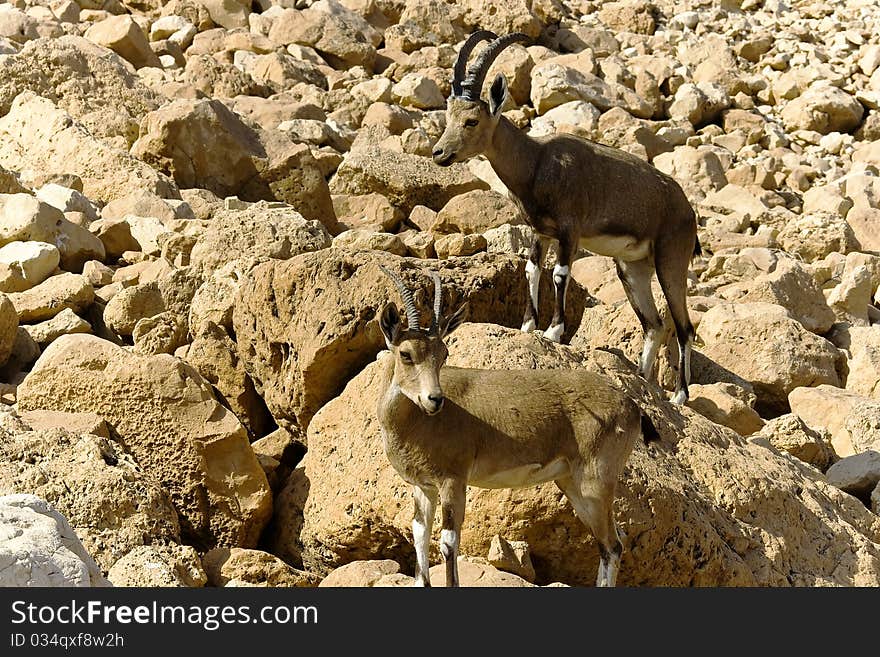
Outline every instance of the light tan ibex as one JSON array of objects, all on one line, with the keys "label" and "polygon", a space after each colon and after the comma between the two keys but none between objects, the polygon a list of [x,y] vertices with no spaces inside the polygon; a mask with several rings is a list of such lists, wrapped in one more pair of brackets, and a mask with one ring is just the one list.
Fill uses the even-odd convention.
[{"label": "light tan ibex", "polygon": [[435,300],[430,328],[421,328],[411,292],[399,277],[383,268],[402,295],[408,323],[404,329],[396,304],[388,302],[380,313],[380,326],[391,354],[382,377],[384,391],[377,407],[387,458],[403,479],[413,485],[414,505],[413,536],[417,560],[415,585],[429,586],[429,547],[437,499],[441,503],[441,552],[446,563],[446,586],[458,586],[457,559],[468,485],[489,488],[518,488],[554,480],[571,503],[579,519],[591,530],[599,545],[600,557],[597,586],[614,586],[622,550],[613,513],[617,482],[637,438],[656,439],[656,429],[633,401],[604,377],[590,372],[567,370],[482,370],[443,366],[448,353],[443,340],[464,321],[465,305],[447,317],[442,314],[440,277],[434,272]]},{"label": "light tan ibex", "polygon": [[[654,362],[663,336],[662,325],[651,291],[651,278],[655,271],[672,315],[680,348],[678,380],[673,401],[683,403],[687,400],[693,329],[686,306],[687,272],[692,257],[700,253],[695,213],[679,185],[670,177],[631,154],[572,135],[558,135],[535,139],[523,133],[501,113],[508,94],[505,77],[499,74],[490,87],[488,104],[479,98],[489,67],[502,50],[513,43],[528,40],[522,33],[499,37],[488,31],[478,31],[467,40],[459,52],[446,114],[446,128],[432,152],[435,163],[445,166],[483,153],[524,213],[526,221],[536,232],[526,269],[530,293],[522,329],[529,332],[536,327],[539,280],[544,253],[551,238],[559,241],[558,260],[553,272],[556,300],[553,318],[544,336],[558,343],[564,332],[565,297],[572,259],[579,247],[614,258],[619,278],[644,331],[645,341],[639,365],[643,377],[654,380]],[[465,75],[468,57],[480,41],[489,41]]]}]

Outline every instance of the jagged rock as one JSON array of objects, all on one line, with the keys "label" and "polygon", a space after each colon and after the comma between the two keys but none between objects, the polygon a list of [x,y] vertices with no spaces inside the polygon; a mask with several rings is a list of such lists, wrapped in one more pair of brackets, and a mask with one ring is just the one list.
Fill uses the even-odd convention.
[{"label": "jagged rock", "polygon": [[858,127],[864,112],[862,105],[851,95],[833,86],[823,85],[812,87],[786,105],[781,112],[781,117],[788,130],[813,130],[825,135],[831,132],[849,132]]},{"label": "jagged rock", "polygon": [[26,91],[15,98],[8,112],[0,121],[0,165],[28,168],[45,172],[77,174],[83,183],[83,193],[94,202],[104,202],[145,189],[164,197],[175,198],[179,197],[176,185],[164,175],[132,157],[124,150],[110,146],[98,139],[83,125],[72,119],[70,115],[47,99]]},{"label": "jagged rock", "polygon": [[240,587],[244,586],[281,587],[312,587],[318,585],[320,578],[310,573],[293,568],[274,555],[262,551],[237,548],[215,548],[205,554],[203,561],[210,586],[218,586]]},{"label": "jagged rock", "polygon": [[42,347],[47,345],[62,335],[77,333],[90,333],[92,329],[90,324],[81,318],[69,309],[64,309],[54,317],[46,321],[24,327],[34,341]]},{"label": "jagged rock", "polygon": [[95,412],[106,418],[142,467],[168,490],[180,517],[182,534],[199,545],[254,546],[271,512],[271,495],[266,478],[249,446],[245,429],[233,415],[216,402],[210,387],[194,369],[171,356],[139,356],[109,342],[90,335],[62,336],[46,349],[18,390],[19,408]]},{"label": "jagged rock", "polygon": [[146,35],[139,25],[131,16],[123,14],[109,17],[93,24],[84,34],[85,38],[101,46],[111,49],[129,62],[137,69],[146,66],[161,67],[159,59],[151,49]]},{"label": "jagged rock", "polygon": [[712,421],[732,429],[742,436],[747,436],[762,429],[764,422],[752,407],[756,400],[754,395],[733,384],[727,383],[716,383],[705,385],[695,384],[689,387],[690,397],[687,403],[689,407]]},{"label": "jagged rock", "polygon": [[880,444],[880,403],[869,399],[855,393],[827,385],[822,385],[815,387],[798,387],[789,394],[789,403],[793,413],[802,419],[811,429],[826,431],[830,434],[831,443],[838,455],[844,457],[866,450]]},{"label": "jagged rock", "polygon": [[131,149],[132,154],[170,176],[181,186],[205,188],[220,196],[236,195],[244,201],[279,200],[290,204],[307,218],[332,223],[335,219],[326,183],[307,145],[294,143],[281,132],[254,130],[218,100],[177,100],[146,116],[142,122],[140,136]]},{"label": "jagged rock", "polygon": [[52,244],[36,241],[13,241],[0,248],[0,292],[19,292],[30,288],[42,282],[52,274],[60,263],[60,255],[58,249]]},{"label": "jagged rock", "polygon": [[69,309],[75,312],[82,312],[90,306],[94,299],[94,289],[83,276],[71,273],[62,273],[47,279],[43,282],[23,292],[7,295],[15,307],[20,322],[36,322],[51,319],[65,309]]},{"label": "jagged rock", "polygon": [[509,198],[492,190],[475,190],[456,196],[444,205],[437,215],[436,220],[431,227],[432,232],[441,234],[454,233],[482,233],[505,224],[519,224],[523,222],[519,209]]},{"label": "jagged rock", "polygon": [[45,499],[67,517],[88,550],[105,571],[133,547],[155,542],[178,541],[180,536],[178,517],[165,490],[146,474],[128,451],[116,441],[84,432],[72,432],[75,427],[86,428],[82,420],[68,417],[69,427],[36,429],[36,425],[47,423],[45,410],[22,415],[26,422],[34,422],[35,431],[24,425],[17,431],[0,431],[0,453],[3,457],[0,467],[0,494],[33,493]]},{"label": "jagged rock", "polygon": [[148,545],[136,547],[115,562],[108,572],[108,578],[116,587],[200,587],[205,585],[207,578],[196,550],[189,546],[173,545]]},{"label": "jagged rock", "polygon": [[438,167],[428,158],[371,147],[362,149],[354,149],[348,153],[329,184],[333,194],[361,194],[380,193],[407,216],[416,205],[423,205],[438,211],[453,197],[475,189],[488,189],[487,185],[476,177],[463,165],[455,164],[444,168]]},{"label": "jagged rock", "polygon": [[368,229],[351,229],[342,232],[333,239],[332,246],[336,248],[343,248],[354,252],[375,250],[388,252],[400,256],[407,256],[407,249],[401,238],[393,234],[373,231]]},{"label": "jagged rock", "polygon": [[849,332],[850,339],[849,350],[852,356],[848,363],[849,372],[846,381],[846,389],[880,402],[880,338],[876,327],[850,327]]},{"label": "jagged rock", "polygon": [[[788,393],[798,387],[823,384],[840,385],[840,379],[837,370],[841,357],[839,352],[830,342],[807,331],[780,306],[761,302],[739,304],[720,304],[708,310],[703,316],[697,329],[697,335],[702,344],[698,350],[719,366],[750,382],[753,386],[758,397],[758,408],[786,408]],[[695,373],[695,380],[705,380]]]}]

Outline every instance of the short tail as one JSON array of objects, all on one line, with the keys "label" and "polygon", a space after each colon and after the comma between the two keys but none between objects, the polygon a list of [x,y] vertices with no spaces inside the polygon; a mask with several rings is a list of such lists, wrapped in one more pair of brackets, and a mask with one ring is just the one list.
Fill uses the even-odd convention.
[{"label": "short tail", "polygon": [[651,442],[660,441],[661,439],[659,432],[648,415],[643,412],[641,414],[641,428],[643,440],[646,445],[650,444]]},{"label": "short tail", "polygon": [[697,257],[702,255],[703,253],[702,247],[698,237],[699,236],[695,236],[695,244],[693,252],[693,257]]}]

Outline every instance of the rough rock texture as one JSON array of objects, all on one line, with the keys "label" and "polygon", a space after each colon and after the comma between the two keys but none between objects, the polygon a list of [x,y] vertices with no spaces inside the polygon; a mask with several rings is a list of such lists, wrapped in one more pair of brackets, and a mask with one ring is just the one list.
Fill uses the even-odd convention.
[{"label": "rough rock texture", "polygon": [[259,586],[266,587],[312,587],[318,584],[320,578],[309,573],[293,568],[277,557],[263,551],[238,548],[215,548],[204,555],[203,562],[210,586],[249,587]]},{"label": "rough rock texture", "polygon": [[788,453],[824,472],[836,458],[828,433],[824,431],[813,431],[799,416],[792,414],[787,414],[768,421],[756,436],[767,440],[774,448]]},{"label": "rough rock texture", "polygon": [[28,41],[19,53],[5,57],[3,65],[4,74],[0,84],[0,116],[8,112],[16,96],[27,90],[51,100],[97,137],[121,136],[126,143],[131,143],[137,136],[139,122],[146,113],[159,107],[159,97],[147,87],[120,56],[79,36],[68,35],[55,39],[44,38]]},{"label": "rough rock texture", "polygon": [[[451,345],[449,364],[509,367],[534,359],[534,349],[563,368],[578,360],[590,368],[604,371],[640,397],[662,435],[662,444],[650,450],[637,446],[622,478],[616,514],[627,537],[619,583],[632,585],[762,585],[875,584],[880,576],[879,519],[857,502],[828,485],[819,473],[760,446],[746,443],[730,431],[658,400],[630,367],[611,354],[596,351],[589,355],[512,332],[492,346],[477,341],[485,331],[474,331],[474,339]],[[274,552],[296,564],[300,558],[307,568],[321,573],[356,559],[385,557],[412,564],[413,553],[410,541],[411,502],[408,489],[385,458],[375,415],[381,362],[368,367],[349,384],[342,395],[322,408],[309,427],[309,452],[280,495],[270,539]],[[512,491],[470,490],[462,541],[463,555],[485,555],[494,534],[529,542],[538,582],[587,583],[595,578],[598,556],[596,546],[553,484]]]},{"label": "rough rock texture", "polygon": [[15,343],[18,325],[18,316],[15,307],[9,297],[4,294],[0,294],[0,364],[5,364],[12,353]]},{"label": "rough rock texture", "polygon": [[[254,268],[239,289],[233,319],[239,354],[277,423],[304,431],[315,412],[342,390],[343,382],[372,360],[384,344],[376,319],[380,308],[389,300],[400,302],[391,282],[378,268],[379,263],[400,273],[413,285],[419,307],[430,310],[432,300],[426,298],[425,284],[429,279],[406,261],[381,252],[352,253],[339,249],[304,254],[285,261],[270,261]],[[445,289],[444,307],[450,309],[467,299],[470,318],[476,321],[491,321],[510,326],[519,326],[526,297],[523,262],[508,256],[485,256],[444,261],[437,268]],[[570,285],[567,310],[572,332],[576,329],[577,319],[583,307],[583,292],[575,285]],[[550,282],[545,276],[540,314],[549,319],[551,301]]]},{"label": "rough rock texture", "polygon": [[85,310],[94,300],[94,291],[92,287],[84,277],[78,274],[68,273],[63,273],[50,277],[40,284],[26,291],[7,295],[14,305],[21,322],[32,322],[50,319],[66,309],[76,312]]},{"label": "rough rock texture", "polygon": [[324,226],[318,221],[304,219],[300,213],[289,207],[271,207],[265,203],[257,203],[243,210],[222,210],[216,213],[208,228],[198,239],[191,253],[191,267],[206,278],[226,263],[243,258],[256,262],[271,258],[284,260],[308,251],[315,251],[329,246],[331,238]]},{"label": "rough rock texture", "polygon": [[[719,304],[704,314],[697,329],[697,337],[703,344],[697,349],[715,364],[751,383],[758,397],[758,407],[783,408],[787,407],[787,396],[795,387],[825,384],[840,385],[840,380],[837,369],[841,359],[840,353],[831,343],[807,331],[780,306],[759,302],[740,304]],[[695,380],[706,381],[704,377],[695,368]]]},{"label": "rough rock texture", "polygon": [[180,517],[182,535],[200,545],[253,546],[271,512],[271,495],[265,476],[247,442],[246,432],[235,416],[217,403],[209,386],[194,369],[170,355],[147,357],[129,353],[114,344],[87,334],[60,337],[44,352],[18,391],[19,408],[94,412],[103,416],[146,472],[168,490]]},{"label": "rough rock texture", "polygon": [[290,204],[307,218],[332,223],[335,219],[327,185],[307,145],[293,142],[281,133],[258,132],[243,122],[241,118],[217,100],[178,100],[146,116],[141,125],[140,137],[132,147],[132,154],[171,177],[183,188],[197,187],[207,189],[220,196],[236,195],[246,201],[277,200]]},{"label": "rough rock texture", "polygon": [[88,130],[50,100],[24,91],[12,101],[10,112],[0,119],[0,165],[16,168],[26,167],[48,173],[76,174],[82,181],[83,191],[92,201],[105,202],[145,188],[163,197],[178,198],[177,186],[166,176],[132,157],[120,148],[115,148],[95,138]]},{"label": "rough rock texture", "polygon": [[201,587],[206,583],[207,578],[198,554],[192,547],[171,544],[142,546],[135,548],[118,560],[109,570],[108,578],[116,587]]},{"label": "rough rock texture", "polygon": [[444,168],[431,166],[430,161],[420,156],[394,152],[378,148],[366,148],[349,151],[329,185],[333,194],[366,194],[376,192],[385,196],[407,216],[416,205],[423,205],[438,211],[454,196],[476,189],[487,189],[488,185],[476,177],[463,165],[454,165]]},{"label": "rough rock texture", "polygon": [[83,587],[107,585],[97,565],[82,545],[66,519],[47,502],[34,495],[19,494],[0,497],[0,582],[1,587]]}]

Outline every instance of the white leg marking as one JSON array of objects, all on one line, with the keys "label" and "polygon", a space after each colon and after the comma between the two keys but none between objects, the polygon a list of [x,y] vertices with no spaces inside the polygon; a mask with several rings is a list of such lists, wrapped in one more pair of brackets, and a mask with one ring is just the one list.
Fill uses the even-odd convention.
[{"label": "white leg marking", "polygon": [[414,518],[412,525],[414,543],[416,554],[418,570],[417,575],[414,581],[414,586],[419,587],[425,586],[425,581],[428,577],[429,567],[429,558],[428,554],[430,539],[426,526],[418,520]]},{"label": "white leg marking", "polygon": [[656,358],[660,346],[660,335],[663,331],[652,329],[646,333],[643,349],[640,360],[640,374],[647,380],[654,380],[653,371]]},{"label": "white leg marking", "polygon": [[619,564],[620,560],[618,556],[613,554],[608,557],[607,562],[604,558],[600,561],[599,574],[597,581],[597,586],[604,587],[614,587],[616,584],[617,575],[619,568]]},{"label": "white leg marking", "polygon": [[536,323],[534,319],[529,319],[528,321],[524,322],[521,328],[521,331],[526,332],[530,332],[534,331],[536,327]]},{"label": "white leg marking", "polygon": [[561,266],[557,264],[553,268],[554,284],[557,286],[567,283],[567,279],[569,275],[570,271],[570,267],[566,265],[567,266]]},{"label": "white leg marking", "polygon": [[564,323],[549,327],[543,334],[543,337],[553,342],[559,343],[564,332]]},{"label": "white leg marking", "polygon": [[452,558],[456,558],[459,546],[459,538],[458,534],[455,530],[443,529],[441,532],[441,539],[440,541],[441,553],[446,560],[450,560]]},{"label": "white leg marking", "polygon": [[690,369],[692,341],[689,337],[684,346],[683,352],[680,357],[680,366],[684,372],[684,385],[679,380],[679,385],[673,398],[672,403],[680,405],[684,404],[687,400],[687,396],[685,392],[685,385],[689,384],[691,373]]},{"label": "white leg marking", "polygon": [[686,401],[686,396],[684,390],[680,388],[675,394],[671,400],[673,404],[679,405],[683,405]]},{"label": "white leg marking", "polygon": [[[530,260],[525,264],[527,282],[528,281],[530,297],[533,308],[537,312],[538,305],[540,278],[542,269]],[[523,330],[533,330],[534,328],[534,322],[532,322],[532,328],[526,329],[527,321],[523,326]]]}]

